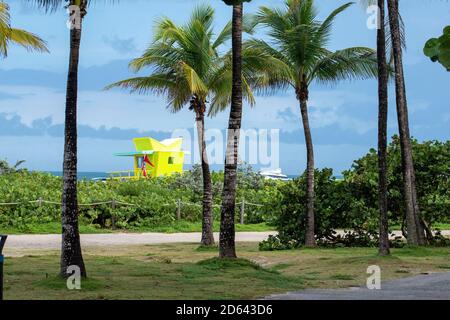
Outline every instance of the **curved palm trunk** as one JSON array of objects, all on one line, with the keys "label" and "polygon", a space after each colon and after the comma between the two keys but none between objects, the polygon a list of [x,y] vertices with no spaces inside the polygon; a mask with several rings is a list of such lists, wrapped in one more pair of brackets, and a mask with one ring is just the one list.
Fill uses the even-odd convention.
[{"label": "curved palm trunk", "polygon": [[387,131],[388,109],[388,72],[386,56],[386,46],[385,17],[385,0],[378,0],[378,4],[380,12],[379,21],[380,24],[377,33],[377,50],[378,72],[378,85],[379,103],[378,126],[378,172],[379,176],[378,197],[380,217],[379,228],[379,255],[390,255],[389,242],[388,220],[387,211],[388,199],[387,194],[388,190],[387,179]]},{"label": "curved palm trunk", "polygon": [[78,223],[77,177],[77,103],[78,81],[78,69],[81,37],[82,29],[80,23],[80,28],[73,28],[70,32],[70,54],[66,98],[65,123],[65,143],[64,152],[63,175],[62,214],[62,241],[61,256],[60,275],[63,277],[68,277],[67,270],[69,266],[78,266],[84,278],[87,274],[82,255]]},{"label": "curved palm trunk", "polygon": [[210,170],[207,157],[206,148],[205,136],[204,121],[204,112],[205,108],[204,103],[198,103],[199,108],[197,108],[196,115],[196,121],[199,143],[199,150],[201,158],[202,167],[203,183],[203,201],[202,224],[202,231],[201,246],[209,246],[214,245],[212,210],[212,186]]},{"label": "curved palm trunk", "polygon": [[404,77],[404,72],[402,60],[402,52],[399,17],[398,0],[388,0],[389,18],[392,37],[392,44],[394,56],[395,68],[396,97],[401,149],[403,174],[405,208],[407,227],[407,240],[409,245],[422,245],[426,243],[423,226],[420,220],[420,216],[416,190],[415,175],[410,136],[406,92]]},{"label": "curved palm trunk", "polygon": [[239,142],[242,117],[242,34],[243,8],[243,4],[233,6],[232,34],[233,68],[233,78],[232,97],[228,131],[227,146],[225,163],[224,184],[222,197],[221,218],[220,237],[219,256],[222,258],[236,258],[235,241],[235,205],[236,195],[237,169]]},{"label": "curved palm trunk", "polygon": [[315,168],[314,161],[314,150],[309,122],[307,102],[308,100],[308,88],[306,87],[297,90],[298,99],[300,102],[300,107],[307,151],[307,166],[306,170],[307,178],[307,197],[306,199],[307,215],[305,237],[305,247],[316,247],[315,234],[315,223],[314,204],[315,200],[314,181],[314,173]]}]

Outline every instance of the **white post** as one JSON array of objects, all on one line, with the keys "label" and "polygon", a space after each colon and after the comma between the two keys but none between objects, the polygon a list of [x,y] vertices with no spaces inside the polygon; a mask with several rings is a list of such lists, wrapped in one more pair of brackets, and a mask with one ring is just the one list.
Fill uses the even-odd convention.
[{"label": "white post", "polygon": [[177,202],[177,220],[181,220],[181,199],[178,199]]},{"label": "white post", "polygon": [[240,211],[240,224],[242,224],[243,226],[244,222],[245,206],[245,198],[242,198],[241,206]]}]

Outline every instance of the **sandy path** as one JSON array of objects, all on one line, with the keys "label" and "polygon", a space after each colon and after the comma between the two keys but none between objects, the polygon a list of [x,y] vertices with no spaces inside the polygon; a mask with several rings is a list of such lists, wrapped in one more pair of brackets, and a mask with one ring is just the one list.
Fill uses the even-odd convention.
[{"label": "sandy path", "polygon": [[[107,247],[116,246],[139,245],[147,245],[169,243],[192,243],[199,242],[201,238],[201,233],[176,233],[172,234],[160,233],[111,233],[109,234],[85,234],[81,235],[81,242],[83,247]],[[8,237],[4,252],[7,255],[13,256],[24,250],[28,251],[39,250],[56,250],[61,248],[61,235],[52,234],[50,235],[12,235]],[[236,235],[236,241],[243,242],[259,242],[265,239],[272,234],[276,234],[276,232],[238,232]],[[214,233],[215,238],[217,242],[220,234]]]}]

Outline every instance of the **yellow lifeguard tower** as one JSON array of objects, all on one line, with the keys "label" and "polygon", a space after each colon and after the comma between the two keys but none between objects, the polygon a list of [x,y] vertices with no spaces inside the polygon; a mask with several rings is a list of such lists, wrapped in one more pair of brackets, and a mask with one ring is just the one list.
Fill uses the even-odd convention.
[{"label": "yellow lifeguard tower", "polygon": [[133,139],[136,151],[135,152],[121,153],[114,154],[115,156],[124,157],[133,157],[134,161],[134,171],[123,171],[110,173],[113,179],[137,179],[151,177],[167,176],[176,173],[183,173],[184,158],[185,152],[181,150],[183,138],[169,139],[158,141],[150,137],[145,137],[143,138],[137,138]]}]

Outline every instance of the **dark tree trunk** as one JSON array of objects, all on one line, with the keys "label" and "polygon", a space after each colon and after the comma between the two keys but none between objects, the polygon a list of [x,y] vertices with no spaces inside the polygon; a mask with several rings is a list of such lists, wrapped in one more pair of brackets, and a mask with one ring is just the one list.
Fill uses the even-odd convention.
[{"label": "dark tree trunk", "polygon": [[307,103],[309,95],[307,84],[303,84],[302,87],[297,89],[297,97],[300,102],[300,107],[307,151],[307,165],[306,169],[307,187],[307,195],[306,202],[307,212],[305,236],[305,247],[316,247],[315,234],[315,223],[314,204],[315,200],[314,179],[315,170],[314,159],[314,150],[309,120]]},{"label": "dark tree trunk", "polygon": [[388,70],[386,56],[385,8],[385,0],[378,0],[378,4],[380,12],[379,21],[380,24],[377,33],[377,49],[378,71],[378,87],[379,103],[378,126],[378,172],[379,176],[378,197],[380,217],[379,228],[379,254],[383,256],[390,254],[389,241],[388,216],[387,214],[388,198],[387,194],[388,190],[387,177],[387,131],[388,109]]},{"label": "dark tree trunk", "polygon": [[407,226],[408,244],[413,245],[422,245],[426,243],[423,226],[420,217],[419,208],[417,198],[414,167],[411,144],[405,83],[404,78],[404,72],[402,58],[402,49],[398,0],[388,0],[389,18],[395,67],[396,100],[402,159],[402,165],[404,189],[404,195],[406,218]]},{"label": "dark tree trunk", "polygon": [[86,270],[82,255],[78,223],[77,177],[77,103],[78,81],[78,67],[82,29],[80,23],[80,28],[73,28],[70,32],[70,54],[66,98],[65,123],[65,143],[64,152],[63,175],[62,214],[62,244],[60,274],[63,277],[68,277],[67,270],[69,266],[78,266],[83,277],[87,276]]},{"label": "dark tree trunk", "polygon": [[232,34],[233,72],[232,97],[230,115],[228,129],[228,134],[225,164],[224,183],[222,198],[220,238],[219,254],[221,258],[236,258],[235,241],[235,206],[236,194],[237,172],[238,153],[242,114],[242,32],[243,10],[243,4],[233,5]]},{"label": "dark tree trunk", "polygon": [[195,108],[196,112],[196,120],[199,143],[199,150],[202,164],[203,186],[203,203],[202,226],[202,231],[201,246],[210,246],[214,245],[213,227],[212,210],[212,186],[210,170],[206,150],[204,116],[206,108],[205,103],[197,99],[195,100],[196,106]]}]

